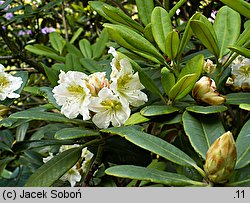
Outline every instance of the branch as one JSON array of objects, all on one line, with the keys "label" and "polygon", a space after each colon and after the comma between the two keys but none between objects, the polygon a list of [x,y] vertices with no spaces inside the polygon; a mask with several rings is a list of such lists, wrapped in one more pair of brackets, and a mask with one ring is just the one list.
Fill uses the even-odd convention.
[{"label": "branch", "polygon": [[13,58],[17,58],[35,68],[36,70],[45,75],[45,72],[43,66],[34,60],[33,60],[29,58],[28,57],[22,49],[21,51],[14,41],[13,42],[7,34],[5,30],[0,26],[0,35],[11,51],[13,55]]}]

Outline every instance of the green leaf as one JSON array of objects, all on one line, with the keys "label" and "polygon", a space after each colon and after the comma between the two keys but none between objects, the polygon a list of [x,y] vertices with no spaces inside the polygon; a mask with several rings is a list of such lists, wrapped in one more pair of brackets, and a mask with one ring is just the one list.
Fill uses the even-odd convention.
[{"label": "green leaf", "polygon": [[74,54],[75,55],[79,58],[83,58],[83,56],[81,52],[78,48],[77,49],[75,45],[74,47],[74,45],[69,43],[68,41],[66,44],[66,46],[68,53]]},{"label": "green leaf", "polygon": [[81,28],[77,28],[79,29],[75,32],[70,41],[70,42],[72,45],[75,41],[80,35],[83,31],[83,28],[79,27]]},{"label": "green leaf", "polygon": [[71,53],[68,53],[65,58],[66,59],[65,64],[66,73],[68,71],[73,71],[71,70],[78,71],[83,71],[83,69],[80,62],[79,57]]},{"label": "green leaf", "polygon": [[222,2],[235,10],[241,14],[248,18],[250,18],[250,4],[243,0],[221,0]]},{"label": "green leaf", "polygon": [[79,46],[82,53],[85,58],[92,58],[92,48],[90,43],[87,39],[83,39],[79,41]]},{"label": "green leaf", "polygon": [[235,46],[228,46],[228,48],[232,51],[237,53],[248,58],[250,58],[250,50],[249,49]]},{"label": "green leaf", "polygon": [[49,102],[51,104],[56,108],[59,110],[60,110],[60,106],[57,104],[52,92],[53,89],[50,87],[40,87],[39,90],[40,92]]},{"label": "green leaf", "polygon": [[204,45],[208,50],[218,58],[219,57],[220,51],[218,47],[218,42],[213,27],[209,21],[206,18],[205,22],[203,17],[202,20],[192,20],[190,23],[192,29],[194,33],[198,38]]},{"label": "green leaf", "polygon": [[223,6],[218,12],[215,19],[214,24],[213,26],[218,40],[218,45],[220,50],[220,54],[219,57],[221,58],[229,52],[229,50],[226,46],[233,45],[236,41],[240,33],[241,25],[241,18],[239,14],[237,12],[226,6]]},{"label": "green leaf", "polygon": [[150,119],[145,117],[140,114],[140,112],[139,112],[132,114],[129,118],[124,124],[126,126],[133,125],[146,122],[150,120]]},{"label": "green leaf", "polygon": [[219,113],[227,110],[227,107],[225,106],[198,106],[194,105],[196,106],[189,106],[185,109],[188,111],[201,114],[208,114]]},{"label": "green leaf", "polygon": [[155,183],[159,183],[171,186],[185,186],[192,185],[201,186],[205,186],[206,184],[201,182],[197,182],[187,178],[186,176],[174,173],[166,172],[151,168],[147,168],[138,166],[130,165],[121,165],[119,166],[115,166],[108,168],[105,172],[106,174],[118,177],[125,178],[140,180],[153,182]]},{"label": "green leaf", "polygon": [[240,108],[245,110],[250,111],[250,104],[240,104],[239,106]]},{"label": "green leaf", "polygon": [[241,46],[245,44],[243,43],[245,43],[249,40],[250,36],[250,24],[247,24],[245,27],[244,31],[242,32],[237,40],[237,43],[236,41],[235,46]]},{"label": "green leaf", "polygon": [[146,26],[151,22],[151,14],[154,8],[154,4],[153,0],[136,0],[136,3],[140,19],[141,19],[142,23]]},{"label": "green leaf", "polygon": [[67,150],[61,153],[50,160],[43,165],[31,175],[25,185],[25,187],[49,187],[65,173],[74,166],[81,156],[82,149],[81,147],[79,148],[75,148]]},{"label": "green leaf", "polygon": [[165,67],[164,66],[161,70],[161,80],[162,86],[164,90],[164,92],[168,95],[170,90],[175,84],[175,77],[173,73],[168,69]]},{"label": "green leaf", "polygon": [[180,58],[182,53],[183,52],[191,37],[193,33],[191,28],[190,23],[192,20],[199,19],[199,18],[201,14],[199,13],[195,13],[189,20],[185,28],[185,30],[181,39],[178,51],[177,54],[178,52],[177,58]]},{"label": "green leaf", "polygon": [[172,26],[170,17],[168,13],[164,8],[160,7],[155,7],[153,11],[152,12],[151,18],[152,28],[152,32],[155,40],[158,46],[163,53],[166,53],[166,46],[165,48],[166,42],[166,38],[168,34],[168,33],[172,31]]},{"label": "green leaf", "polygon": [[197,80],[197,74],[188,74],[184,76],[179,80],[177,82],[170,90],[168,95],[170,100],[178,100],[184,97],[191,91],[194,84]]},{"label": "green leaf", "polygon": [[241,93],[231,93],[226,95],[226,104],[232,104],[236,105],[245,104],[250,104],[250,93],[243,93],[239,92]]},{"label": "green leaf", "polygon": [[179,0],[175,5],[172,9],[171,7],[171,10],[169,12],[170,17],[173,17],[176,12],[187,0]]},{"label": "green leaf", "polygon": [[122,46],[144,57],[157,63],[162,63],[166,60],[164,58],[154,46],[147,40],[139,34],[136,32],[127,27],[121,25],[117,25],[109,24],[106,23],[102,26],[106,27],[109,34],[112,39],[113,39]]},{"label": "green leaf", "polygon": [[143,31],[143,27],[137,22],[124,13],[123,11],[119,9],[104,3],[103,4],[102,9],[104,13],[108,16],[108,18],[112,19],[113,22],[118,22],[120,24],[125,25],[138,31],[141,32]]},{"label": "green leaf", "polygon": [[225,131],[223,126],[218,116],[216,115],[197,115],[192,114],[187,111],[186,110],[183,114],[183,121],[184,129],[189,139],[191,144],[196,152],[205,160],[207,151],[209,148],[217,138],[221,136]]},{"label": "green leaf", "polygon": [[10,118],[24,119],[37,120],[49,121],[56,122],[74,123],[77,124],[83,124],[87,122],[88,124],[88,121],[84,121],[79,119],[69,119],[64,116],[61,114],[48,112],[44,112],[32,110],[25,110],[23,111],[17,112],[10,115]]},{"label": "green leaf", "polygon": [[250,163],[250,118],[244,125],[241,130],[237,138],[236,142],[237,158],[235,168],[238,169],[245,167],[246,165]]},{"label": "green leaf", "polygon": [[55,137],[57,139],[61,140],[74,139],[88,137],[96,136],[100,135],[99,132],[92,130],[77,128],[64,128],[56,132]]},{"label": "green leaf", "polygon": [[23,123],[23,124],[17,127],[16,132],[16,141],[23,141],[27,132],[29,125],[28,121],[27,123]]},{"label": "green leaf", "polygon": [[35,54],[45,56],[50,58],[61,62],[65,62],[65,58],[58,55],[50,49],[42,45],[29,45],[25,46],[25,49]]},{"label": "green leaf", "polygon": [[134,128],[130,126],[126,126],[126,127],[111,128],[107,129],[103,129],[102,132],[115,134],[119,135],[124,138],[138,146],[142,148],[150,151],[153,153],[157,154],[162,157],[175,163],[184,166],[190,166],[197,167],[195,162],[187,155],[179,149],[167,142],[159,138],[149,134],[139,131]]},{"label": "green leaf", "polygon": [[58,82],[59,77],[58,77],[60,72],[59,71],[52,68],[47,67],[46,65],[42,63],[42,65],[45,71],[47,77],[49,81],[53,87],[57,85],[57,80]]},{"label": "green leaf", "polygon": [[144,28],[143,33],[145,38],[152,43],[156,42],[154,40],[154,39],[152,31],[152,23],[150,23]]},{"label": "green leaf", "polygon": [[10,6],[10,3],[14,0],[7,0],[3,2],[4,3],[0,5],[0,10],[1,10],[5,9],[9,4]]},{"label": "green leaf", "polygon": [[92,46],[93,53],[91,54],[93,54],[93,58],[96,59],[100,58],[102,55],[106,47],[106,43],[108,42],[109,38],[107,30],[104,28],[101,33],[100,35],[97,39],[96,44],[95,42]]},{"label": "green leaf", "polygon": [[49,34],[49,36],[50,42],[53,48],[60,53],[61,56],[64,47],[66,43],[66,40],[60,35],[56,32],[53,32]]},{"label": "green leaf", "polygon": [[91,73],[100,72],[98,71],[103,71],[103,69],[95,60],[87,58],[82,58],[81,60],[80,58],[80,62],[85,69]]},{"label": "green leaf", "polygon": [[180,40],[179,39],[178,33],[176,31],[173,31],[169,32],[166,38],[166,53],[171,60],[174,60],[177,54],[178,49]]},{"label": "green leaf", "polygon": [[165,115],[173,113],[178,111],[180,109],[171,106],[165,105],[150,105],[152,106],[147,106],[143,108],[140,112],[143,116],[152,116]]}]

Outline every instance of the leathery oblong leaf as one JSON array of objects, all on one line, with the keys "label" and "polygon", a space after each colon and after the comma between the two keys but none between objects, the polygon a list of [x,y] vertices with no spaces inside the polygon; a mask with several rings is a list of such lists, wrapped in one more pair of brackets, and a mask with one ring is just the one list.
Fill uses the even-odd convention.
[{"label": "leathery oblong leaf", "polygon": [[164,8],[160,7],[155,7],[153,11],[151,16],[152,30],[154,38],[158,46],[164,54],[165,52],[166,54],[166,48],[165,46],[166,42],[166,38],[168,34],[168,33],[172,31],[172,26],[170,17],[168,13]]},{"label": "leathery oblong leaf", "polygon": [[166,38],[166,50],[165,50],[168,57],[172,60],[174,60],[177,54],[180,40],[179,39],[178,33],[176,31],[172,31],[170,32],[169,32]]},{"label": "leathery oblong leaf", "polygon": [[154,46],[146,39],[142,36],[136,32],[125,26],[109,24],[105,23],[103,27],[106,27],[109,34],[111,38],[124,47],[142,56],[158,63],[162,63],[166,60],[164,58]]},{"label": "leathery oblong leaf", "polygon": [[208,26],[209,24],[200,20],[192,20],[190,24],[192,29],[195,34],[208,50],[218,58],[220,53],[218,46],[218,42],[214,31],[212,25],[210,26]]}]

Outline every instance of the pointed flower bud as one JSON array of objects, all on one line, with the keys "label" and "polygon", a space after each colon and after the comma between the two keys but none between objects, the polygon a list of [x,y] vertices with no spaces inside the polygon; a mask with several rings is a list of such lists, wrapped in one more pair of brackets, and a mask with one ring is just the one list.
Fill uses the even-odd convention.
[{"label": "pointed flower bud", "polygon": [[205,60],[203,67],[203,71],[208,74],[212,74],[215,70],[216,68],[216,64],[213,64],[213,61],[212,61],[208,59],[207,60],[206,62]]},{"label": "pointed flower bud", "polygon": [[192,95],[195,99],[197,101],[206,103],[210,105],[219,105],[225,102],[226,98],[218,93],[217,91],[216,93],[216,86],[214,80],[206,76],[203,76],[200,80],[196,82],[192,91]]},{"label": "pointed flower bud", "polygon": [[0,103],[0,119],[1,121],[3,117],[5,117],[8,113],[10,109],[10,108],[4,105],[1,105]]},{"label": "pointed flower bud", "polygon": [[234,168],[236,161],[236,147],[234,139],[232,134],[229,130],[221,136],[213,143],[209,149],[206,154],[206,161],[204,167],[204,169],[206,173],[209,180],[215,183],[224,183],[228,180],[234,169]]}]

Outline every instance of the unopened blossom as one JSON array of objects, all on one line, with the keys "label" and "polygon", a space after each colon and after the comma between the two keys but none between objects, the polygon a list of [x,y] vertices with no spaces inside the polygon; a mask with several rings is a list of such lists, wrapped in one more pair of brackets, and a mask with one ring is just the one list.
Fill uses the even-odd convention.
[{"label": "unopened blossom", "polygon": [[210,78],[206,76],[204,76],[198,81],[197,81],[193,88],[192,93],[192,95],[196,101],[201,102],[203,102],[212,105],[218,105],[224,103],[226,99],[223,95],[222,97],[217,91],[216,93],[216,85],[214,81]]},{"label": "unopened blossom", "polygon": [[58,105],[62,106],[61,111],[62,114],[69,118],[76,118],[80,113],[82,116],[84,121],[90,119],[89,111],[88,106],[90,102],[89,97],[90,99],[90,90],[87,88],[85,79],[87,78],[87,75],[81,72],[73,71],[69,71],[66,73],[62,70],[59,76],[59,82],[58,80],[59,85],[55,87],[52,91],[54,94],[54,98],[55,98]]},{"label": "unopened blossom", "polygon": [[113,47],[110,47],[109,53],[111,53],[114,57],[111,62],[112,70],[110,77],[112,81],[110,87],[114,93],[118,95],[121,99],[128,102],[133,106],[137,107],[143,104],[148,101],[147,95],[141,91],[145,87],[141,84],[138,73],[134,73],[132,66],[128,59],[126,58],[119,59],[119,57],[117,53]]},{"label": "unopened blossom", "polygon": [[206,161],[204,167],[204,169],[210,181],[214,182],[215,183],[224,183],[228,180],[232,173],[233,172],[236,161],[236,146],[232,133],[229,131],[222,135],[211,145],[206,154]]},{"label": "unopened blossom", "polygon": [[75,183],[78,182],[81,180],[81,175],[76,166],[75,164],[69,171],[68,171],[60,178],[61,180],[70,182],[72,188],[73,187],[77,184]]},{"label": "unopened blossom", "polygon": [[109,87],[110,84],[109,83],[108,79],[106,77],[106,73],[104,72],[97,72],[95,73],[94,73],[90,75],[86,78],[87,86],[89,89],[92,96],[97,96],[100,90],[104,87]]},{"label": "unopened blossom", "polygon": [[231,68],[231,77],[233,80],[233,86],[240,88],[244,87],[245,86],[250,86],[250,59],[242,56],[238,56],[232,63]]},{"label": "unopened blossom", "polygon": [[4,67],[1,63],[0,66],[0,101],[2,101],[6,99],[7,98],[19,98],[20,96],[19,94],[15,93],[13,92],[17,90],[21,87],[21,86],[23,82],[21,77],[16,77],[4,72]]},{"label": "unopened blossom", "polygon": [[86,172],[89,165],[94,155],[95,154],[91,153],[88,149],[87,151],[87,147],[86,147],[82,149],[82,154],[81,156],[83,160],[84,158],[84,161],[82,163],[81,168],[84,174]]},{"label": "unopened blossom", "polygon": [[10,110],[11,109],[7,106],[0,104],[0,121],[7,115]]},{"label": "unopened blossom", "polygon": [[121,100],[115,95],[114,95],[112,91],[106,87],[105,87],[98,93],[98,97],[95,97],[91,98],[91,102],[89,108],[92,111],[96,113],[93,117],[92,120],[95,125],[100,128],[108,128],[110,124],[111,122],[113,126],[118,127],[119,127],[124,124],[127,119],[129,118],[130,114],[130,110],[129,105],[128,103]]},{"label": "unopened blossom", "polygon": [[208,58],[206,62],[205,60],[203,67],[203,71],[208,74],[212,74],[215,70],[216,68],[216,64],[212,63],[214,62],[209,59]]}]

